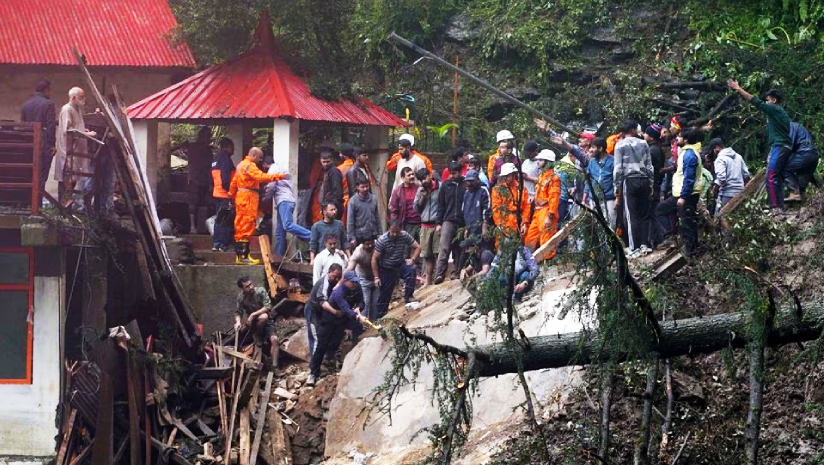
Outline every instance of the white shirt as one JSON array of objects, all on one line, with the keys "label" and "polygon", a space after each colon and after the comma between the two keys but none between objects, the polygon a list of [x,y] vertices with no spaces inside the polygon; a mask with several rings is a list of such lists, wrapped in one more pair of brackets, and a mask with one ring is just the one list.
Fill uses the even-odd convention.
[{"label": "white shirt", "polygon": [[334,263],[338,263],[342,268],[346,268],[347,264],[347,260],[346,256],[342,250],[338,249],[332,254],[329,253],[328,249],[325,248],[315,256],[313,264],[313,285],[327,274],[330,266]]},{"label": "white shirt", "polygon": [[[400,173],[404,167],[410,167],[415,174],[419,169],[423,168],[427,168],[425,162],[419,157],[412,153],[409,160],[406,160],[402,158],[398,161],[397,166],[395,180],[393,186],[393,190],[399,185],[401,184],[403,180]],[[419,181],[416,180],[416,184],[420,184]]]},{"label": "white shirt", "polygon": [[[526,159],[521,162],[522,169],[522,173],[523,173],[533,178],[538,178],[540,174],[540,170],[538,166],[538,161],[534,159]],[[531,200],[535,197],[536,191],[536,182],[524,179],[524,187],[527,188],[529,197]]]}]

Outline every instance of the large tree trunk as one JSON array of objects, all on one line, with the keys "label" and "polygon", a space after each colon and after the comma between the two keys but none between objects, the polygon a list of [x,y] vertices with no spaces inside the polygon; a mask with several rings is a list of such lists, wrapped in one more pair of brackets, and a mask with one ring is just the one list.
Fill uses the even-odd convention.
[{"label": "large tree trunk", "polygon": [[[749,342],[750,315],[743,313],[733,313],[700,318],[692,318],[661,323],[661,339],[650,343],[649,351],[658,353],[661,358],[669,358],[690,354],[715,352],[727,347],[742,348]],[[598,335],[590,332],[582,332],[551,336],[529,338],[529,349],[523,353],[524,371],[587,364],[604,361],[604,354],[599,354]],[[766,344],[772,346],[817,339],[823,332],[823,304],[808,304],[803,306],[801,316],[794,307],[777,313]],[[518,372],[515,358],[503,342],[479,347],[475,350],[479,355],[479,375],[485,377]]]}]

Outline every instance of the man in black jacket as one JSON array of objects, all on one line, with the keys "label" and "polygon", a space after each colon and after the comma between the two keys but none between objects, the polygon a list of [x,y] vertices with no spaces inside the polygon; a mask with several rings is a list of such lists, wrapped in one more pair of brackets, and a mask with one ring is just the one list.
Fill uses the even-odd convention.
[{"label": "man in black jacket", "polygon": [[462,208],[464,193],[463,178],[461,174],[461,164],[452,161],[448,167],[450,176],[447,180],[443,182],[438,197],[439,208],[437,221],[440,225],[440,241],[439,254],[437,259],[435,284],[439,284],[444,281],[450,254],[452,252],[455,268],[453,274],[456,275],[461,251],[460,242],[454,240],[458,229],[464,225]]},{"label": "man in black jacket", "polygon": [[54,102],[50,99],[51,91],[51,85],[49,80],[42,80],[35,88],[35,93],[23,106],[21,110],[21,121],[26,122],[39,122],[41,125],[41,145],[39,181],[41,191],[43,190],[50,170],[54,154],[55,138],[57,124],[56,113]]}]

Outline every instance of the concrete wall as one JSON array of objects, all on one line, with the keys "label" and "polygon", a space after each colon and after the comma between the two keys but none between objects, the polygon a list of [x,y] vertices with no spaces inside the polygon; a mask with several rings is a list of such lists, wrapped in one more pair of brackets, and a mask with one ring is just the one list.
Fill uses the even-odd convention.
[{"label": "concrete wall", "polygon": [[[34,88],[38,82],[45,78],[52,82],[52,99],[55,103],[56,111],[58,115],[61,107],[68,102],[68,92],[70,88],[77,86],[85,88],[85,80],[76,68],[40,66],[36,67],[1,65],[0,70],[0,120],[12,120],[19,121],[21,107],[34,92]],[[112,94],[112,85],[116,85],[127,106],[172,85],[172,76],[170,72],[135,69],[131,70],[92,68],[90,72],[98,88],[104,95]],[[160,124],[157,145],[162,148],[168,145],[170,130],[168,124]],[[56,197],[57,186],[51,171],[46,189]],[[87,88],[87,106],[85,110],[89,112],[94,111],[96,105]],[[168,169],[168,162],[161,162],[156,165]],[[160,151],[168,156],[168,149]]]},{"label": "concrete wall", "polygon": [[60,352],[60,304],[62,300],[64,282],[58,275],[49,277],[35,277],[34,297],[33,348],[32,385],[0,385],[0,462],[15,463],[25,458],[25,462],[30,463],[46,462],[55,455],[55,437],[58,433],[55,423],[56,408],[59,401],[61,371]]}]

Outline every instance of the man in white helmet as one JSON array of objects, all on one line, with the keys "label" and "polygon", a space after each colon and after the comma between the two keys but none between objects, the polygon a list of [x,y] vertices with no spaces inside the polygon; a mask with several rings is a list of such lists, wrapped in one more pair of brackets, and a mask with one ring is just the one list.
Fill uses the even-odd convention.
[{"label": "man in white helmet", "polygon": [[506,163],[511,163],[520,169],[520,164],[517,153],[514,146],[514,135],[508,130],[503,130],[498,132],[496,137],[498,146],[498,150],[488,158],[488,165],[487,172],[491,185],[496,185],[501,167]]},{"label": "man in white helmet", "polygon": [[413,148],[415,140],[413,136],[409,134],[404,134],[399,137],[398,148],[398,152],[394,153],[386,163],[387,172],[395,171],[396,175],[393,185],[393,190],[404,180],[400,173],[403,168],[409,166],[415,174],[422,167],[426,168],[431,172],[433,172],[432,164],[430,159]]}]

